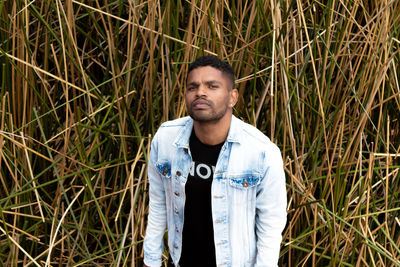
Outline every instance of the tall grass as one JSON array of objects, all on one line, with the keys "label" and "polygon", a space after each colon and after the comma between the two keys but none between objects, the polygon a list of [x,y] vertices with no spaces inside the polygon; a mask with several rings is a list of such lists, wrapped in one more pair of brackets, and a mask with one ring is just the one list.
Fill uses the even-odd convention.
[{"label": "tall grass", "polygon": [[185,115],[184,95],[187,66],[196,56],[213,53],[234,65],[240,98],[234,114],[256,126],[271,138],[282,149],[288,189],[288,223],[283,235],[280,264],[286,266],[400,266],[400,173],[400,88],[399,84],[400,2],[395,0],[349,1],[334,0],[322,1],[299,0],[293,1],[153,1],[1,0],[0,6],[0,262],[5,266],[142,266],[142,243],[145,231],[148,197],[146,163],[151,139],[161,122]]}]

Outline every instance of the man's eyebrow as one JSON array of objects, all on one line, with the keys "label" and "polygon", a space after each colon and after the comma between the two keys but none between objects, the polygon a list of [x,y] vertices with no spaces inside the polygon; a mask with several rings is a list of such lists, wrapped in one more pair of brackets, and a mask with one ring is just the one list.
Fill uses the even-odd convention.
[{"label": "man's eyebrow", "polygon": [[200,84],[197,82],[191,82],[186,85],[188,86],[197,86]]},{"label": "man's eyebrow", "polygon": [[[212,84],[223,84],[223,83],[217,80],[212,80],[208,81],[205,81],[205,84],[209,85]],[[190,82],[186,85],[189,86],[199,86],[200,84],[200,83],[193,81],[194,82]]]},{"label": "man's eyebrow", "polygon": [[211,80],[209,81],[204,82],[207,84],[213,84],[218,83],[216,84],[221,84],[223,83],[217,80]]}]

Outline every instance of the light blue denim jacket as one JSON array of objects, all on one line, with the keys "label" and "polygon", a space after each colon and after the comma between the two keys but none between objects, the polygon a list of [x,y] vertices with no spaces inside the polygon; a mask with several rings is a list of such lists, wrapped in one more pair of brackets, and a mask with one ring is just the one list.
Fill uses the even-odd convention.
[{"label": "light blue denim jacket", "polygon": [[[286,194],[285,179],[280,151],[267,137],[254,127],[232,116],[231,123],[227,139],[221,149],[216,166],[211,189],[214,236],[217,266],[277,266],[281,239],[281,234],[286,222]],[[148,223],[144,243],[144,263],[149,266],[160,266],[163,247],[163,237],[167,226],[169,251],[175,264],[179,262],[182,246],[182,233],[184,220],[185,186],[191,164],[191,156],[189,148],[189,140],[193,126],[193,120],[188,117],[179,119],[162,124],[152,141],[148,169],[148,175],[150,186],[150,197]],[[199,257],[206,257],[200,250]]]}]

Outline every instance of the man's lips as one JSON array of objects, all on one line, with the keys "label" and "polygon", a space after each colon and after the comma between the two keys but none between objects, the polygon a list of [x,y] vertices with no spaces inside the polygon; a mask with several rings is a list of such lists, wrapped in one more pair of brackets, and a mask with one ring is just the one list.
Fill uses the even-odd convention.
[{"label": "man's lips", "polygon": [[206,100],[201,99],[193,101],[191,106],[194,108],[202,109],[203,108],[208,108],[210,105],[208,101]]}]

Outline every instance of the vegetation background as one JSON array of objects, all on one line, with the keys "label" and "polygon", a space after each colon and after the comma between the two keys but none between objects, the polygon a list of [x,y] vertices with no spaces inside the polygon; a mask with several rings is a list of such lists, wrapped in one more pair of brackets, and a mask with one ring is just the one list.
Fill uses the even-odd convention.
[{"label": "vegetation background", "polygon": [[142,266],[142,243],[145,231],[148,196],[146,164],[151,138],[162,122],[186,115],[184,100],[185,80],[188,63],[199,55],[214,54],[234,65],[240,98],[235,115],[256,126],[281,147],[287,180],[288,208],[288,223],[284,232],[280,260],[280,266],[400,266],[400,160],[400,89],[399,84],[400,0],[345,1],[289,0],[218,1],[70,0],[0,0],[0,266]]}]

